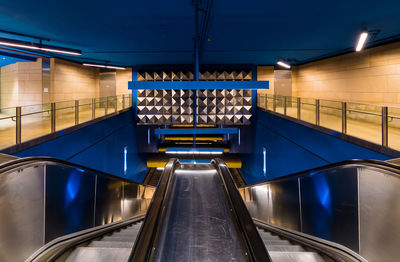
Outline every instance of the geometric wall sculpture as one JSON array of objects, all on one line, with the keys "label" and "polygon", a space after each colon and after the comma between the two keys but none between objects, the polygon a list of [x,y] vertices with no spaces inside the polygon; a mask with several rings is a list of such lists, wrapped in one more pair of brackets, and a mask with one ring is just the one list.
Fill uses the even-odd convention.
[{"label": "geometric wall sculpture", "polygon": [[[193,124],[193,94],[194,90],[137,90],[137,108],[138,124],[152,125],[177,124]],[[197,102],[197,124],[203,124],[247,125],[251,123],[252,91],[241,89],[215,89],[213,90],[196,90]],[[138,81],[189,81],[193,80],[193,73],[189,71],[147,71],[145,72],[138,72]],[[229,71],[223,70],[221,71],[201,71],[199,77],[201,81],[247,81],[252,80],[251,71],[237,70]]]}]

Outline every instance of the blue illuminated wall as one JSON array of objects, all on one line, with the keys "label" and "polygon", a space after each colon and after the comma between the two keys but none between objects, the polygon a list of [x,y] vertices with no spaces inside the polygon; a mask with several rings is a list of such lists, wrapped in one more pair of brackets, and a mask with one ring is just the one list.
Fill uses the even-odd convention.
[{"label": "blue illuminated wall", "polygon": [[[251,128],[246,128],[242,130],[242,144],[241,148],[243,165],[242,172],[247,183],[251,184],[283,176],[332,163],[345,160],[354,159],[370,159],[387,160],[389,157],[364,148],[332,136],[268,113],[259,109],[257,109]],[[265,146],[267,159],[266,164],[266,176],[263,175],[263,148]]]},{"label": "blue illuminated wall", "polygon": [[[134,125],[132,110],[108,119],[86,127],[18,153],[16,155],[21,157],[34,156],[49,156],[65,160],[118,176],[124,177],[141,183],[147,170],[146,163],[146,151],[152,150],[151,145],[147,145],[147,127],[142,127]],[[127,172],[124,176],[124,147],[127,147]]]}]

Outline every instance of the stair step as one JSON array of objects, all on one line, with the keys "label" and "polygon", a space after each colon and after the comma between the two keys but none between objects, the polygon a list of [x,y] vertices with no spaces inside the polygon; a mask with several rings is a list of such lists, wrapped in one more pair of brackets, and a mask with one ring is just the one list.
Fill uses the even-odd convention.
[{"label": "stair step", "polygon": [[291,245],[289,241],[287,240],[265,240],[263,239],[264,244],[268,247],[268,246],[275,245]]},{"label": "stair step", "polygon": [[117,236],[111,235],[113,236],[106,236],[101,239],[102,242],[102,240],[106,241],[110,241],[125,242],[134,242],[136,238],[136,236]]},{"label": "stair step", "polygon": [[134,242],[129,242],[111,241],[93,241],[87,246],[90,247],[96,247],[113,248],[132,248],[134,244]]},{"label": "stair step", "polygon": [[324,262],[323,258],[321,256],[314,252],[288,252],[274,251],[270,251],[269,254],[273,262]]},{"label": "stair step", "polygon": [[267,246],[267,250],[270,251],[280,251],[297,252],[301,252],[305,251],[304,248],[298,245],[270,245],[272,246]]},{"label": "stair step", "polygon": [[90,247],[80,247],[75,249],[67,259],[66,262],[89,262],[94,261],[98,262],[121,261],[127,261],[131,252],[131,248],[112,248]]}]

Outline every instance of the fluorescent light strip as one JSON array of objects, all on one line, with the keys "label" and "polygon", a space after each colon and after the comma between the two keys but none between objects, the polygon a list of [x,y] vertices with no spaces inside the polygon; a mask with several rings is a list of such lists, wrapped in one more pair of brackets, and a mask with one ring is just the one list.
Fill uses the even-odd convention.
[{"label": "fluorescent light strip", "polygon": [[97,64],[83,63],[84,66],[96,67],[103,68],[114,69],[123,70],[127,69],[125,67],[113,66],[112,66]]},{"label": "fluorescent light strip", "polygon": [[164,169],[163,167],[157,167],[156,170],[161,171],[165,170]]},{"label": "fluorescent light strip", "polygon": [[58,47],[54,46],[38,44],[29,42],[14,40],[2,38],[0,38],[0,45],[13,47],[29,49],[35,50],[39,50],[48,52],[52,52],[65,54],[72,55],[81,55],[81,51],[72,49]]},{"label": "fluorescent light strip", "polygon": [[206,155],[219,155],[224,153],[220,151],[166,151],[166,154],[188,154],[201,155],[199,154]]},{"label": "fluorescent light strip", "polygon": [[356,47],[356,51],[358,52],[362,50],[365,44],[368,37],[368,33],[366,32],[364,32],[360,34],[358,42]]},{"label": "fluorescent light strip", "polygon": [[284,62],[280,61],[278,61],[277,64],[283,67],[290,69],[292,67],[290,65]]}]

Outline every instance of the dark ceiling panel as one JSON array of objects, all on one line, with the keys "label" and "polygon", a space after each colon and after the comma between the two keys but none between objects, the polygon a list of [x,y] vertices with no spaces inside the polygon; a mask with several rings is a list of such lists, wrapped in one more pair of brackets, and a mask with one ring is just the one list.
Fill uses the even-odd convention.
[{"label": "dark ceiling panel", "polygon": [[[276,1],[254,0],[245,1],[231,0],[215,0],[210,21],[208,36],[211,40],[206,42],[201,62],[207,64],[231,63],[236,64],[274,64],[279,57],[295,59],[299,62],[353,47],[362,28],[381,29],[376,40],[400,34],[400,1],[389,0],[377,1],[368,0],[364,1]],[[12,1],[0,1],[0,29],[33,35],[51,39],[51,44],[83,50],[82,60],[107,60],[114,64],[125,65],[168,64],[189,64],[193,61],[194,11],[190,0],[180,1],[104,1],[79,1],[73,0],[45,1],[16,0]],[[21,36],[14,39],[31,40]],[[10,37],[10,35],[0,34],[0,37]]]}]

